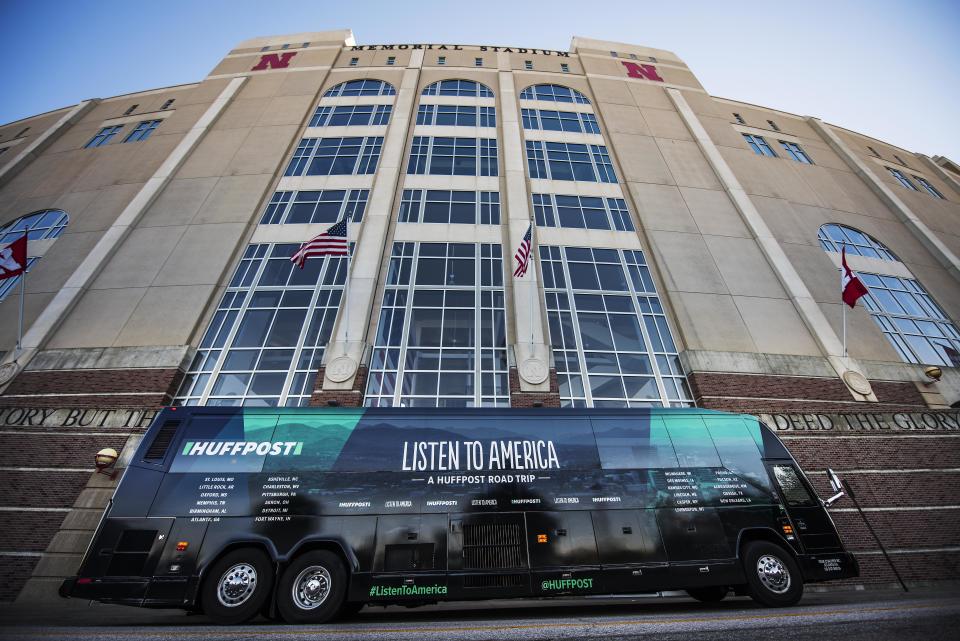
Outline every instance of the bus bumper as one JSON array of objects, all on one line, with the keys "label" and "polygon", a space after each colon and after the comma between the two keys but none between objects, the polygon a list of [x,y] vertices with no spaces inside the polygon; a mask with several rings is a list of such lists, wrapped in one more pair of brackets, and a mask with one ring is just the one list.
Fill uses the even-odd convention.
[{"label": "bus bumper", "polygon": [[104,603],[111,603],[147,607],[182,607],[186,606],[185,595],[189,586],[187,578],[172,580],[159,580],[155,577],[151,578],[116,580],[86,579],[78,577],[64,579],[58,591],[61,597],[100,601]]},{"label": "bus bumper", "polygon": [[800,555],[798,560],[806,582],[813,582],[852,578],[858,577],[860,573],[859,564],[854,555],[848,552]]}]

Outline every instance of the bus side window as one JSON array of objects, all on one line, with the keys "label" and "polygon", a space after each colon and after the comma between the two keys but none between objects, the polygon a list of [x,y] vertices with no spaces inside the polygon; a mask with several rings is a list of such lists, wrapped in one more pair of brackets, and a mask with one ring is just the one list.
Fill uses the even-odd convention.
[{"label": "bus side window", "polygon": [[774,465],[773,468],[774,475],[786,501],[789,506],[811,506],[816,504],[793,467],[789,465]]},{"label": "bus side window", "polygon": [[730,417],[708,417],[704,419],[724,468],[746,477],[765,488],[769,488],[769,478],[762,460],[762,452],[756,440],[744,423],[744,419],[738,416]]},{"label": "bus side window", "polygon": [[641,469],[674,468],[678,467],[678,461],[666,429],[658,416],[647,420],[642,419],[604,418],[592,418],[591,422],[599,453],[602,469]]},{"label": "bus side window", "polygon": [[675,416],[665,415],[664,421],[681,467],[722,467],[718,453],[703,421],[700,417],[680,415]]}]

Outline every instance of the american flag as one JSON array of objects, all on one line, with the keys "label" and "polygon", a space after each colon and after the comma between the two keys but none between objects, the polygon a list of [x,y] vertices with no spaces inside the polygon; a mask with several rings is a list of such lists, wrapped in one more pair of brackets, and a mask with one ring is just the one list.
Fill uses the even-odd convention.
[{"label": "american flag", "polygon": [[517,266],[514,272],[514,277],[523,277],[526,273],[529,266],[531,255],[531,246],[532,224],[531,223],[522,240],[518,249],[515,254],[515,258],[517,262]]},{"label": "american flag", "polygon": [[345,218],[317,236],[302,244],[296,253],[289,259],[302,269],[307,259],[316,256],[348,256],[348,236],[347,219]]}]

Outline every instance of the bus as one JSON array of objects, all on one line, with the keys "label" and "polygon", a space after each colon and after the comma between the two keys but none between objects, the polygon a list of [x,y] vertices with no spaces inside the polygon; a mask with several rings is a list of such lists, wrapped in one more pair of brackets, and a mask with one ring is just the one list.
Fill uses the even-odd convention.
[{"label": "bus", "polygon": [[777,435],[755,417],[697,409],[491,409],[170,407],[159,412],[126,469],[75,576],[62,582],[61,596],[146,607],[196,610],[223,624],[239,624],[259,615],[294,623],[320,623],[370,604],[421,604],[449,600],[643,593],[683,590],[698,601],[718,601],[732,591],[770,607],[797,604],[807,583],[859,576],[858,562],[845,548],[825,507],[843,493],[823,502]]}]

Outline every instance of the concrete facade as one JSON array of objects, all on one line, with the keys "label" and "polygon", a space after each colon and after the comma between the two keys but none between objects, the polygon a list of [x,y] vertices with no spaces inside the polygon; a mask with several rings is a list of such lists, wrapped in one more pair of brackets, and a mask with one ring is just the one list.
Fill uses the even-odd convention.
[{"label": "concrete facade", "polygon": [[[916,280],[943,312],[942,322],[960,327],[960,170],[950,159],[914,153],[816,119],[711,96],[683,61],[670,51],[574,37],[569,52],[509,47],[427,44],[357,45],[349,30],[259,38],[241,43],[198,83],[94,100],[0,126],[0,227],[34,212],[55,208],[69,214],[69,223],[56,238],[31,240],[30,255],[38,258],[25,281],[23,350],[16,351],[19,286],[0,301],[0,436],[11,450],[35,451],[39,461],[3,460],[0,470],[16,487],[23,470],[36,468],[62,492],[16,491],[6,498],[5,599],[15,598],[32,572],[24,598],[47,594],[58,576],[69,574],[81,555],[112,483],[89,475],[89,459],[100,446],[133,444],[146,426],[142,414],[176,400],[199,350],[249,246],[302,242],[330,227],[328,223],[259,224],[276,191],[368,190],[362,222],[349,225],[354,248],[346,302],[335,308],[322,362],[312,363],[302,398],[313,404],[361,405],[369,398],[394,243],[470,243],[500,246],[506,358],[503,395],[513,407],[567,404],[550,311],[541,246],[642,251],[679,359],[690,402],[717,409],[786,415],[943,412],[960,402],[960,363],[940,353],[938,362],[903,356],[863,303],[846,313],[847,350],[844,354],[838,253],[825,251],[817,237],[824,224],[856,229],[887,247],[898,261],[849,255],[856,271]],[[788,443],[805,465],[831,463],[876,487],[895,479],[863,470],[902,468],[904,484],[933,482],[944,492],[958,484],[956,434],[946,422],[929,434],[897,435],[902,449],[875,435],[832,435],[820,457],[812,452],[823,437],[790,430]],[[890,502],[878,488],[872,505],[889,523],[889,537],[904,559],[918,559],[916,580],[945,578],[932,560],[940,553],[955,570],[960,562],[960,541],[946,527],[958,506],[922,493]],[[534,214],[534,193],[624,200],[634,230],[536,227],[533,264],[525,278],[513,278],[514,254]],[[417,137],[496,138],[498,169],[490,176],[412,174],[406,170]],[[398,221],[405,190],[445,190],[499,193],[499,224],[430,224]],[[375,172],[343,175],[284,175],[302,138],[382,137]],[[531,176],[527,142],[605,146],[616,181],[575,181]],[[495,127],[416,124],[422,104],[494,108]],[[317,107],[390,106],[387,124],[309,126]],[[524,125],[524,108],[594,115],[600,133],[530,129]],[[430,84],[454,78],[482,83],[492,96],[422,95]],[[382,80],[395,90],[388,95],[324,96],[333,87],[358,79]],[[534,85],[556,85],[580,92],[587,102],[532,100],[520,95]],[[930,538],[909,539],[901,532],[904,509],[930,516]],[[122,142],[139,122],[160,121],[146,141]],[[85,147],[101,130],[120,124],[122,133],[103,146]],[[41,419],[54,410],[99,412],[52,424]],[[872,560],[875,550],[856,524],[842,524]],[[761,136],[777,156],[755,153],[745,136]],[[62,446],[78,452],[74,460],[40,460]],[[890,580],[878,561],[868,572],[867,581]],[[663,403],[667,375],[658,364],[656,383]],[[797,145],[812,163],[793,159],[786,143]],[[942,368],[938,383],[924,373],[930,364]]]}]

